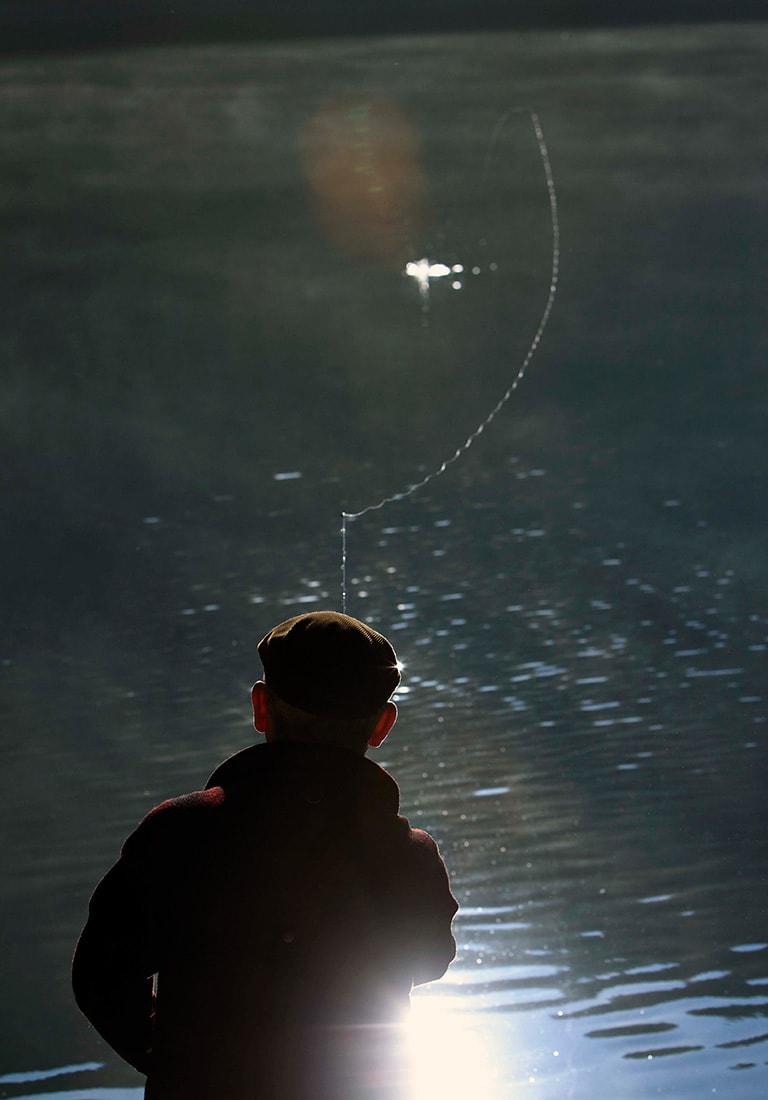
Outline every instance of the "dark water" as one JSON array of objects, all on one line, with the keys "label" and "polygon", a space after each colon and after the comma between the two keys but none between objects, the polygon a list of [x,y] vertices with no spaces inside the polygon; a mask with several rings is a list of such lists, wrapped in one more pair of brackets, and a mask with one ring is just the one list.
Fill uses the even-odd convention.
[{"label": "dark water", "polygon": [[[462,460],[416,495],[352,522],[349,532],[349,609],[390,633],[406,666],[399,724],[377,756],[400,781],[404,812],[440,839],[462,907],[456,922],[459,956],[446,978],[413,998],[420,1096],[762,1098],[768,1082],[768,970],[765,657],[768,644],[764,331],[766,33],[761,27],[724,27],[134,51],[116,55],[6,62],[2,68],[3,368],[3,799],[1,1096],[137,1097],[140,1083],[86,1028],[69,996],[68,962],[91,889],[134,824],[155,801],[202,784],[219,758],[249,742],[248,688],[258,672],[254,642],[271,624],[303,608],[341,605],[339,512],[359,510],[430,472],[481,422],[519,368],[547,298],[551,228],[543,171],[525,107],[539,112],[552,161],[563,232],[559,300],[524,384]],[[309,120],[326,133],[352,118],[354,156],[330,136],[336,167],[308,168]],[[427,309],[404,266],[423,257],[465,271],[432,281]],[[383,206],[352,188],[339,203],[316,190],[351,173],[374,178]]]}]

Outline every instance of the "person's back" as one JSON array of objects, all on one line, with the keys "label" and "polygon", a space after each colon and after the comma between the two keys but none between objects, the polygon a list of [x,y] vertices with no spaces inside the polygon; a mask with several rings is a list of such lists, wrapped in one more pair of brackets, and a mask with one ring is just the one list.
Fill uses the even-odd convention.
[{"label": "person's back", "polygon": [[[203,791],[166,802],[152,812],[126,842],[120,860],[97,889],[75,959],[75,991],[82,1009],[117,1051],[148,1075],[147,1097],[153,1100],[243,1100],[247,1097],[337,1100],[397,1096],[400,1082],[399,1033],[412,983],[441,977],[456,951],[449,924],[457,908],[433,840],[398,816],[398,788],[390,776],[361,753],[333,743],[335,731],[356,729],[357,718],[326,716],[317,724],[257,683],[253,696],[257,728],[267,727],[267,743],[244,750],[220,765]],[[313,645],[335,639],[335,630],[356,622],[340,616],[302,616],[279,628],[306,630]],[[158,974],[154,1018],[150,1027],[149,975]],[[273,664],[284,697],[292,692],[279,662]],[[394,720],[390,710],[377,728],[382,740]],[[274,661],[264,646],[259,646],[268,676]],[[392,669],[379,691],[392,692]],[[356,669],[347,659],[345,676]],[[366,703],[366,688],[355,708]]]}]

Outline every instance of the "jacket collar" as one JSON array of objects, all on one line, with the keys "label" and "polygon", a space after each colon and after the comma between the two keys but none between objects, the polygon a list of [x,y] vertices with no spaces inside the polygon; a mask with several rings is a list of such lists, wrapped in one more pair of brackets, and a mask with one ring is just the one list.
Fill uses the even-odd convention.
[{"label": "jacket collar", "polygon": [[381,767],[369,758],[339,747],[302,742],[282,741],[253,745],[225,759],[214,771],[206,785],[206,789],[219,786],[225,789],[257,782],[271,781],[285,783],[300,782],[309,778],[332,791],[353,787],[361,791],[379,810],[395,814],[399,812],[399,789],[394,779]]}]

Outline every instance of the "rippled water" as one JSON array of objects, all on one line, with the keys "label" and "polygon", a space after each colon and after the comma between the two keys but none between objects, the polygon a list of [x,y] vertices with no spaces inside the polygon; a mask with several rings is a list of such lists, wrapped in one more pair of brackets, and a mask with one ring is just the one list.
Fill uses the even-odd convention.
[{"label": "rippled water", "polygon": [[[5,708],[2,909],[4,960],[0,1096],[135,1100],[141,1084],[88,1030],[70,999],[67,964],[91,889],[136,821],[159,799],[202,785],[218,759],[249,742],[248,689],[257,672],[255,641],[271,624],[303,608],[340,606],[340,516],[425,475],[480,421],[523,353],[548,275],[547,214],[535,149],[521,123],[496,150],[498,190],[481,213],[471,164],[455,157],[478,129],[477,164],[508,104],[535,98],[549,140],[565,232],[561,296],[541,353],[514,404],[462,461],[421,493],[349,525],[349,610],[389,633],[405,666],[398,727],[376,756],[400,782],[404,813],[439,839],[459,898],[458,957],[446,978],[413,996],[414,1076],[419,1097],[763,1098],[768,1080],[768,907],[766,845],[768,583],[765,568],[765,378],[757,295],[765,234],[762,74],[768,40],[760,27],[398,42],[136,53],[114,60],[110,79],[98,58],[17,63],[5,72],[18,117],[65,103],[49,140],[72,144],[63,172],[74,193],[28,210],[27,267],[45,254],[56,293],[63,294],[51,255],[69,272],[67,217],[82,228],[84,256],[106,263],[102,235],[124,266],[75,296],[93,326],[79,353],[39,270],[19,299],[15,353],[32,367],[14,392],[10,541],[16,553],[2,646]],[[182,246],[157,213],[118,192],[144,179],[181,195],[190,163],[158,152],[158,134],[142,139],[154,152],[126,182],[105,151],[140,87],[204,87],[214,106],[196,117],[205,153],[221,96],[236,120],[255,108],[293,119],[329,85],[355,85],[363,71],[388,82],[419,119],[440,206],[431,242],[447,262],[489,248],[502,274],[529,219],[544,243],[519,249],[521,269],[476,291],[435,286],[428,310],[399,276],[326,270],[287,231],[301,203],[289,194],[275,240],[260,222],[262,274],[208,317],[210,248],[221,230],[212,181],[195,176],[202,195]],[[299,310],[313,319],[317,373],[291,368],[307,351],[285,318]],[[38,307],[70,356],[68,372],[47,373]],[[287,154],[277,142],[254,178],[282,180]],[[180,251],[187,285],[174,300],[161,270]],[[146,350],[122,316],[130,307],[167,356]],[[270,369],[239,369],[227,333]],[[265,302],[253,333],[242,316],[245,292]],[[354,374],[341,351],[349,337],[370,369]],[[159,357],[121,374],[123,348]],[[301,62],[304,84],[288,89],[283,69]],[[18,164],[34,159],[14,128]],[[102,206],[83,212],[92,186]],[[78,111],[100,127],[77,130]],[[143,278],[163,307],[146,304]],[[343,285],[345,309],[330,315]]]},{"label": "rippled water", "polygon": [[[527,532],[506,531],[506,506],[487,504],[473,534],[481,542],[494,531],[506,572],[472,572],[451,590],[442,571],[412,589],[389,616],[381,610],[391,591],[388,570],[400,569],[409,544],[464,555],[465,527],[447,519],[435,500],[418,507],[422,522],[370,532],[380,551],[353,609],[389,631],[406,666],[400,723],[378,756],[400,781],[404,812],[439,838],[462,906],[455,925],[460,952],[446,979],[415,995],[413,1021],[421,1095],[466,1096],[469,1091],[491,1098],[534,1092],[551,1097],[623,1096],[762,1096],[765,1084],[768,1001],[768,944],[765,909],[765,708],[763,665],[768,619],[754,612],[737,613],[744,586],[735,571],[691,563],[683,575],[665,563],[650,570],[633,542],[595,548],[587,539],[580,558],[555,517],[541,540],[559,543],[557,578]],[[75,791],[90,803],[77,846],[65,849],[63,867],[37,855],[27,863],[39,899],[33,908],[59,952],[69,947],[50,901],[66,897],[66,928],[72,931],[90,883],[109,862],[126,828],[158,797],[199,784],[216,758],[247,740],[246,689],[224,710],[193,716],[183,680],[169,686],[160,677],[136,685],[135,698],[105,705],[163,711],[163,691],[170,727],[127,725],[124,744],[99,745],[81,764],[72,743],[58,761],[81,772]],[[202,621],[197,661],[185,678],[198,683],[212,666],[231,660],[232,634],[279,618],[281,601],[246,606],[253,591],[243,575],[232,577],[231,602],[242,607],[238,625],[203,592],[195,606],[178,606],[178,623]],[[302,590],[285,593],[282,608],[326,605],[334,594],[308,573]],[[98,1091],[105,1069],[77,1075],[79,1090],[54,1082],[64,1096],[122,1097],[119,1087]],[[80,1034],[77,1049],[112,1063],[98,1043]],[[30,1095],[29,1086],[4,1080],[6,1095]],[[534,479],[538,500],[547,497],[548,472]],[[578,597],[572,587],[589,566],[590,582]],[[37,1038],[37,1065],[44,1065],[45,1042]],[[60,775],[39,782],[56,793]],[[127,1079],[114,1065],[105,1080]],[[496,474],[487,488],[500,489],[504,475]],[[518,480],[520,462],[505,474]]]}]

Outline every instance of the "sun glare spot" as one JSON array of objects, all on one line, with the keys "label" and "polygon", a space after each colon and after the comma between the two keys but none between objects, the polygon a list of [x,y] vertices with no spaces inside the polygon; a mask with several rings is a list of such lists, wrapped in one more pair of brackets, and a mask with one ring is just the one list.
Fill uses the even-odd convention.
[{"label": "sun glare spot", "polygon": [[422,296],[426,297],[429,292],[430,280],[444,277],[451,274],[451,268],[441,263],[431,263],[427,258],[423,258],[417,262],[407,262],[404,273],[416,281]]},{"label": "sun glare spot", "polygon": [[471,1097],[481,1100],[503,1100],[493,1069],[493,1059],[482,1017],[458,1011],[450,1001],[436,996],[414,996],[412,1000],[412,1007],[407,1029],[408,1056],[410,1069],[410,1091],[406,1100],[467,1100]]}]

